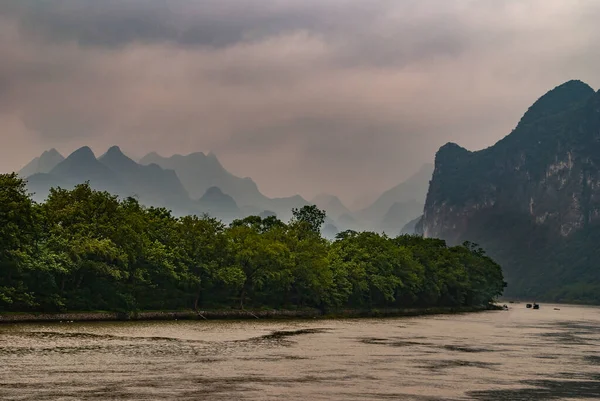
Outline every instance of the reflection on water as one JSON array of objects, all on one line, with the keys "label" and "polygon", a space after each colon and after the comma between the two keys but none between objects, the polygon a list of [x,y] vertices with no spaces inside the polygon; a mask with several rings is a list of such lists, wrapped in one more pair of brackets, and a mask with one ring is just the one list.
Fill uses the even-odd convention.
[{"label": "reflection on water", "polygon": [[600,308],[561,306],[559,311],[545,305],[538,311],[515,303],[511,310],[462,315],[387,319],[284,321],[196,321],[40,324],[0,325],[0,399],[29,400],[61,400],[235,399],[288,400],[321,399],[484,400],[583,400],[600,398]]}]

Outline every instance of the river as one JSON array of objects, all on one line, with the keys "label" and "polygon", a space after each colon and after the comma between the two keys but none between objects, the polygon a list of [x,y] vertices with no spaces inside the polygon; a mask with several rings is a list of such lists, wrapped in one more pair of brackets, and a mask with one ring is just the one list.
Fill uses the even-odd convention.
[{"label": "river", "polygon": [[383,319],[212,321],[177,321],[26,324],[0,325],[0,399],[15,400],[201,400],[511,400],[583,400],[600,398],[600,308],[542,304],[540,310],[526,309],[524,304],[510,304],[511,310],[454,315]]}]

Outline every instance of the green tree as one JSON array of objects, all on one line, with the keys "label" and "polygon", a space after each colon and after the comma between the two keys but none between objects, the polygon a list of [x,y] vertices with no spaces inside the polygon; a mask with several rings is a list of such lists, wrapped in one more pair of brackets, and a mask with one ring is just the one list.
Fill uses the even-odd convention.
[{"label": "green tree", "polygon": [[10,174],[0,174],[0,303],[0,307],[11,305],[23,308],[35,305],[34,295],[28,291],[25,275],[29,269],[39,227],[34,205],[27,193],[25,182],[14,173]]},{"label": "green tree", "polygon": [[304,225],[310,230],[316,233],[320,233],[321,228],[324,223],[326,217],[326,213],[318,208],[314,205],[306,205],[299,209],[295,208],[292,210],[293,218],[293,223]]}]

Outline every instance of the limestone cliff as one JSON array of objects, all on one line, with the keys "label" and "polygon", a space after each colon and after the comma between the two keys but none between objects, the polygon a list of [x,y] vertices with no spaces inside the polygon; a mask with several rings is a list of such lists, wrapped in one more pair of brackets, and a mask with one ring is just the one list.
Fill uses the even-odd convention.
[{"label": "limestone cliff", "polygon": [[[594,267],[592,260],[596,252],[590,238],[594,238],[600,227],[600,93],[579,81],[570,81],[552,90],[540,98],[525,114],[513,132],[490,148],[473,153],[453,143],[445,144],[436,155],[434,172],[428,193],[422,221],[422,231],[425,236],[442,238],[453,244],[468,240],[479,243],[504,266],[510,293],[523,296],[536,295],[569,301],[574,290],[566,288],[579,282],[585,275],[587,284],[596,280],[600,283],[600,269]],[[578,260],[579,255],[586,255],[586,260]]]}]

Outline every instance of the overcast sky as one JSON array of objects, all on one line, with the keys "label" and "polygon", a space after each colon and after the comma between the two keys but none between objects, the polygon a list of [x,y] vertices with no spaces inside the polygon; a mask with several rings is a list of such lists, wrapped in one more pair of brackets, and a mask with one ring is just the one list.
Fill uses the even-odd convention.
[{"label": "overcast sky", "polygon": [[397,184],[432,158],[439,147],[450,140],[473,150],[489,146],[510,132],[529,105],[548,90],[570,79],[582,79],[597,90],[600,86],[600,0],[143,0],[2,0],[0,10],[0,172],[17,169],[44,150],[54,146],[65,155],[79,146],[90,145],[98,155],[115,143],[135,157],[154,150],[163,155],[213,150],[232,173],[253,178],[266,195],[279,196],[299,193],[309,198],[322,191],[337,194],[349,202]]}]

